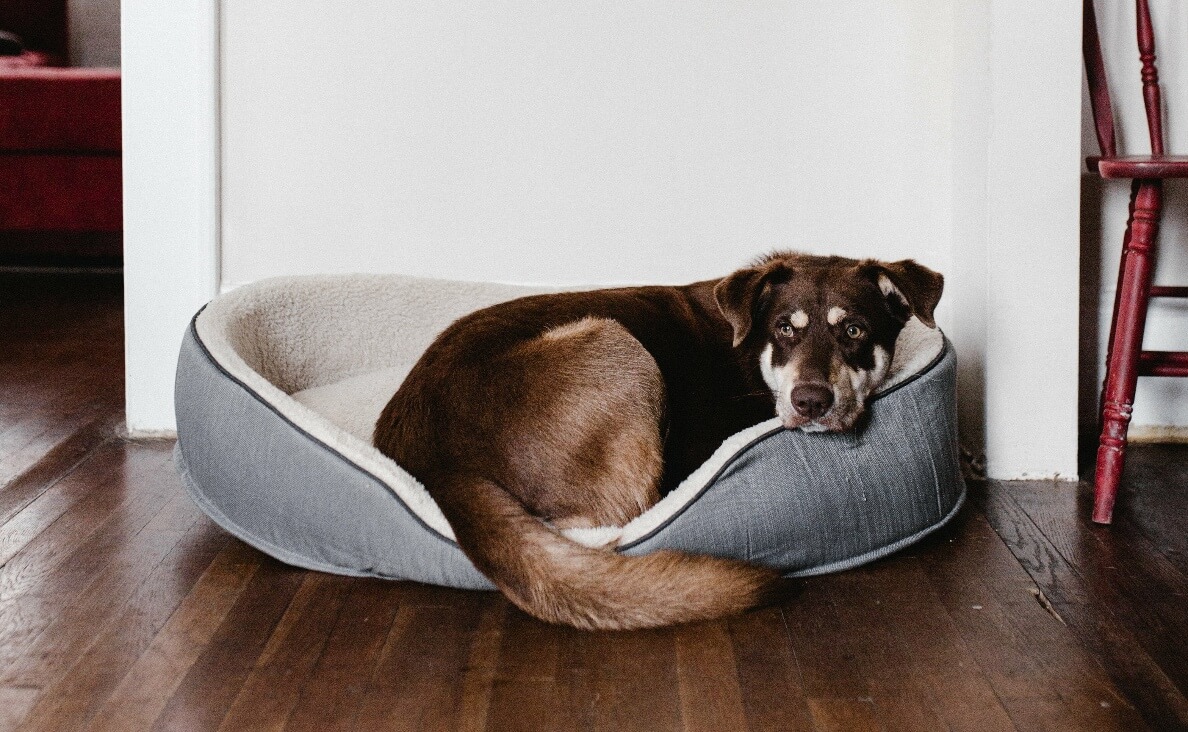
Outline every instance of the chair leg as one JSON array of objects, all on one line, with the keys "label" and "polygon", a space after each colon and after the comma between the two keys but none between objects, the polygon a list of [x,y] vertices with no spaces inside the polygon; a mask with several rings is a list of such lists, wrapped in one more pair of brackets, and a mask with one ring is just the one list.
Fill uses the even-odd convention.
[{"label": "chair leg", "polygon": [[1152,280],[1156,237],[1161,207],[1161,182],[1157,180],[1143,180],[1135,187],[1133,212],[1124,244],[1115,313],[1111,327],[1111,343],[1107,358],[1107,378],[1104,389],[1100,440],[1096,466],[1094,509],[1092,519],[1098,523],[1110,523],[1119,482],[1125,459],[1126,437],[1130,421],[1138,374],[1138,367]]},{"label": "chair leg", "polygon": [[1129,203],[1129,209],[1122,249],[1123,254],[1120,258],[1120,264],[1118,272],[1108,338],[1106,368],[1099,397],[1097,430],[1100,434],[1104,426],[1102,419],[1104,411],[1107,386],[1110,380],[1109,355],[1113,350],[1116,326],[1118,321],[1119,304],[1124,290],[1126,271],[1126,261],[1125,252],[1130,245],[1131,233],[1133,225],[1136,199],[1140,183],[1139,179],[1132,181]]}]

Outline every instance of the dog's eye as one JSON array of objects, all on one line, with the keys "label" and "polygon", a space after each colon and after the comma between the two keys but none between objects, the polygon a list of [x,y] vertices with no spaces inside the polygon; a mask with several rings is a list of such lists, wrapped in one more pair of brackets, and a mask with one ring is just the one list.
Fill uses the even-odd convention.
[{"label": "dog's eye", "polygon": [[783,322],[778,325],[777,329],[780,334],[787,337],[794,336],[795,330],[790,322]]},{"label": "dog's eye", "polygon": [[855,324],[851,324],[847,326],[846,331],[847,336],[853,339],[859,339],[866,333],[862,327]]}]

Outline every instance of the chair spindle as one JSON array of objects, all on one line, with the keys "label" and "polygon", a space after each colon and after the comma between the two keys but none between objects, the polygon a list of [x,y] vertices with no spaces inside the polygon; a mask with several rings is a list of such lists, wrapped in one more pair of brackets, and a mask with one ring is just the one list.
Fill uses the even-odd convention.
[{"label": "chair spindle", "polygon": [[1138,46],[1142,68],[1143,93],[1149,130],[1152,155],[1164,155],[1164,146],[1162,126],[1162,106],[1156,62],[1155,41],[1148,0],[1136,0]]}]

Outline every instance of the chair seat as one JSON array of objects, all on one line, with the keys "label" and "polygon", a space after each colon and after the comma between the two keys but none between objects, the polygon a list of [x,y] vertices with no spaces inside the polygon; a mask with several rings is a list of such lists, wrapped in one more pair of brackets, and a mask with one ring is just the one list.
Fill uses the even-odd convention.
[{"label": "chair seat", "polygon": [[1097,171],[1103,179],[1153,179],[1188,178],[1188,156],[1170,155],[1148,156],[1091,157],[1086,160],[1089,168]]}]

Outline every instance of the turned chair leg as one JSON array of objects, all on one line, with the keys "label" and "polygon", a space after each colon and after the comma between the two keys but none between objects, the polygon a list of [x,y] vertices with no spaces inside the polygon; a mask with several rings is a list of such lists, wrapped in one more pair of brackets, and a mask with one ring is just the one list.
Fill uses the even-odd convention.
[{"label": "turned chair leg", "polygon": [[1126,261],[1125,252],[1130,245],[1131,234],[1134,218],[1135,204],[1140,184],[1140,180],[1134,180],[1131,187],[1128,216],[1124,236],[1122,250],[1123,254],[1120,258],[1120,265],[1118,270],[1108,339],[1106,367],[1099,396],[1097,429],[1100,434],[1104,426],[1102,419],[1104,412],[1107,387],[1110,379],[1109,354],[1113,352],[1115,332],[1118,321],[1119,304],[1124,290],[1126,271]]},{"label": "turned chair leg", "polygon": [[1132,212],[1124,244],[1107,361],[1107,376],[1103,391],[1100,440],[1096,464],[1094,509],[1092,519],[1098,523],[1110,523],[1119,482],[1125,459],[1126,438],[1133,405],[1155,257],[1155,240],[1161,208],[1161,182],[1157,180],[1137,181],[1133,194]]}]

